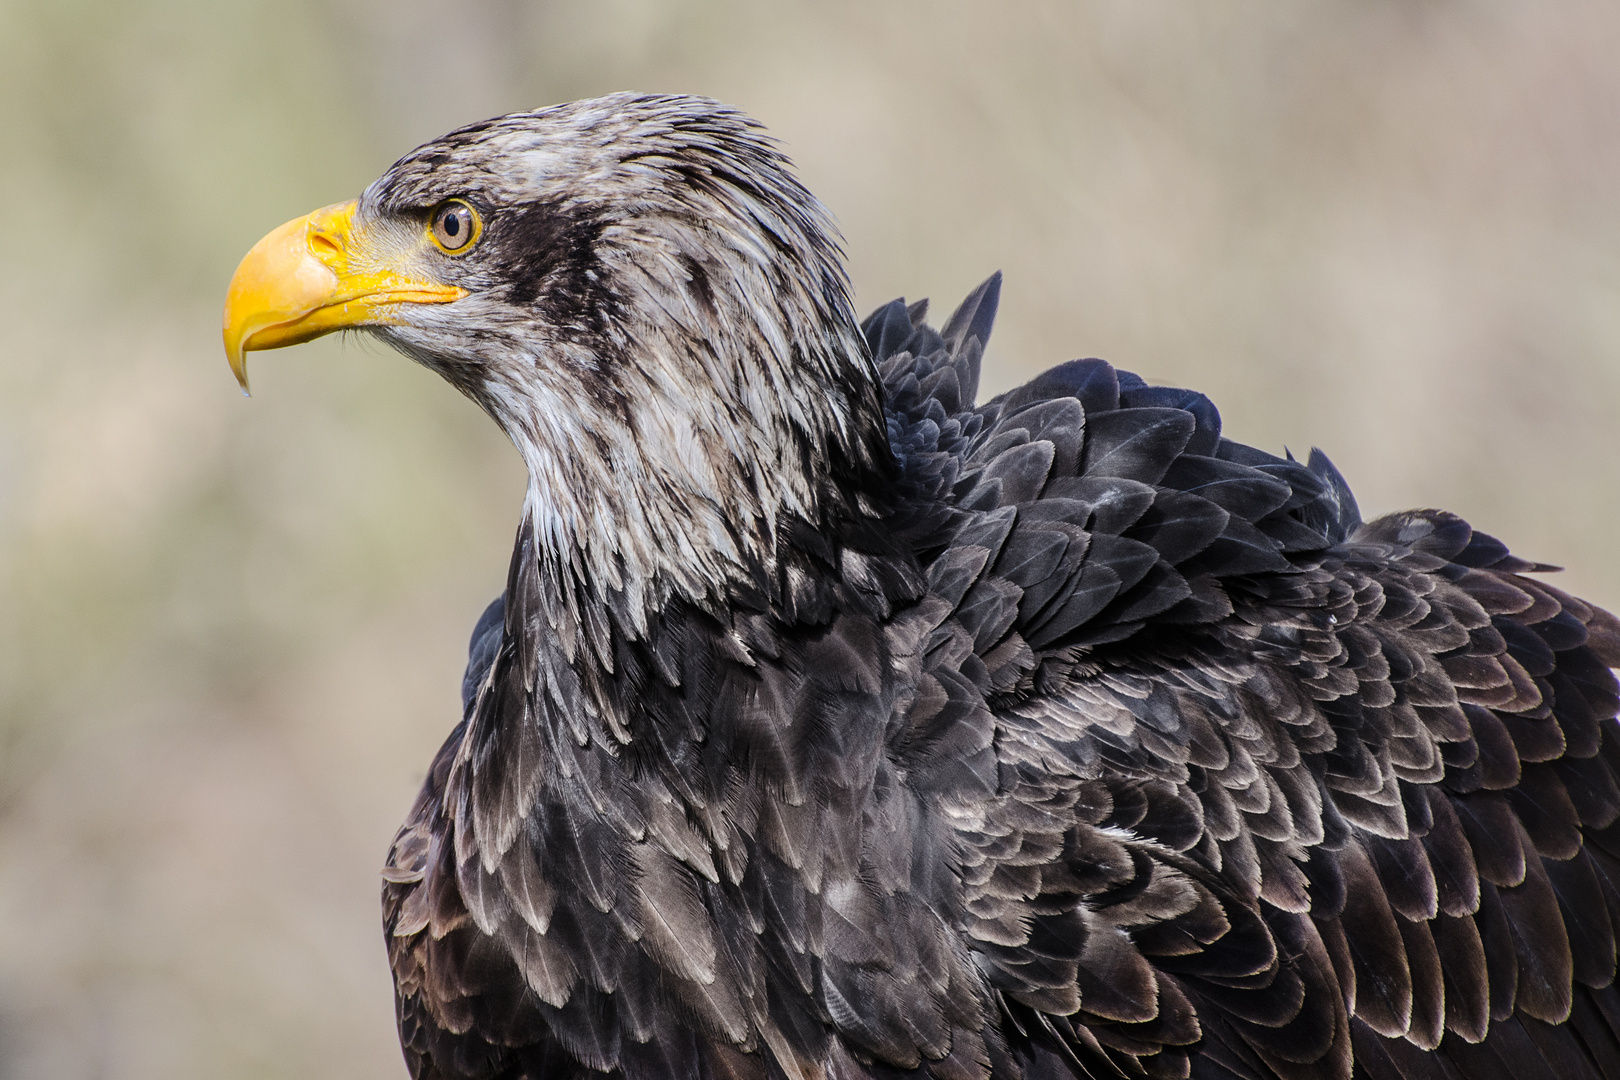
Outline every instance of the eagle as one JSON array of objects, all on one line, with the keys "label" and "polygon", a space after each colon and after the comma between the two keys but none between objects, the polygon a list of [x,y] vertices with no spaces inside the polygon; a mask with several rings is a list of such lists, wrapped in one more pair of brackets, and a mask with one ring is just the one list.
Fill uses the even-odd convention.
[{"label": "eagle", "polygon": [[858,322],[836,229],[774,141],[741,112],[700,97],[621,94],[476,122],[410,151],[355,199],[288,222],[249,251],[228,288],[224,345],[245,390],[245,353],[361,328],[441,375],[502,427],[528,466],[528,484],[505,590],[476,622],[457,722],[387,854],[381,894],[400,1041],[414,1080],[888,1080],[1620,1078],[1620,857],[1619,620],[1534,576],[1549,570],[1439,509],[1362,519],[1346,481],[1323,454],[1278,457],[1227,438],[1209,399],[1082,358],[981,403],[979,374],[1002,283],[992,276],[935,329],[923,303],[892,302]]}]

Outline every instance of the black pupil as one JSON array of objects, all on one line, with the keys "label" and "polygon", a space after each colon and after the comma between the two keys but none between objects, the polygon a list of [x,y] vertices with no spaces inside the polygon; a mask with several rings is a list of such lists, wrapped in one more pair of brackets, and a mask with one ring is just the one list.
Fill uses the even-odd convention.
[{"label": "black pupil", "polygon": [[449,237],[454,238],[459,234],[461,228],[461,224],[458,212],[453,210],[446,214],[443,225],[444,230]]}]

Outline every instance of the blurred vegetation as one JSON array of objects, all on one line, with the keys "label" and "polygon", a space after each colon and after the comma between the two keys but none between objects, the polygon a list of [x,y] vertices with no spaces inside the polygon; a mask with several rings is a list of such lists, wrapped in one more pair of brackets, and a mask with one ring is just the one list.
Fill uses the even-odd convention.
[{"label": "blurred vegetation", "polygon": [[948,305],[997,267],[1008,279],[986,382],[994,392],[1073,355],[1102,355],[1145,376],[1210,392],[1235,436],[1268,448],[1322,446],[1347,473],[1370,514],[1416,504],[1452,507],[1531,557],[1569,565],[1563,584],[1612,607],[1620,603],[1620,162],[1620,10],[1609,4],[1384,0],[1190,7],[1167,0],[858,3],[450,0],[0,0],[0,627],[0,1078],[400,1077],[376,904],[376,867],[434,748],[453,722],[465,633],[503,578],[523,478],[494,426],[430,375],[361,341],[330,341],[254,358],[256,398],[242,401],[218,350],[218,309],[234,261],[267,229],[310,208],[352,196],[403,150],[456,124],[499,112],[624,88],[702,92],[739,104],[771,126],[844,226],[862,308],[902,294]]}]

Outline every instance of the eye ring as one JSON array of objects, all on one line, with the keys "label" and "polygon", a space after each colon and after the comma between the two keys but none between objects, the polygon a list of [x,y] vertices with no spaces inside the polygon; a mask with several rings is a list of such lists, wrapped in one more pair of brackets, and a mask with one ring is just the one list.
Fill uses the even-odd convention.
[{"label": "eye ring", "polygon": [[430,214],[428,232],[435,245],[446,254],[454,256],[465,254],[478,241],[482,228],[481,217],[472,205],[461,199],[450,199],[436,206]]}]

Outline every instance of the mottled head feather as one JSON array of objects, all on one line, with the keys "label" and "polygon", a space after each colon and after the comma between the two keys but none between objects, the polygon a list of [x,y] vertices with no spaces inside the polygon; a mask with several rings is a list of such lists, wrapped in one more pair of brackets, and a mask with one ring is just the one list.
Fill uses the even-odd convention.
[{"label": "mottled head feather", "polygon": [[378,330],[387,340],[443,375],[495,417],[520,449],[532,475],[528,504],[545,558],[583,582],[601,583],[651,605],[672,591],[695,601],[771,562],[784,516],[821,526],[841,491],[858,488],[886,466],[887,450],[874,374],[854,317],[837,234],[824,209],[793,176],[786,158],[749,118],[701,97],[620,94],[471,124],[414,150],[371,185],[361,200],[361,216],[371,222],[424,221],[433,206],[451,197],[469,201],[485,219],[483,235],[468,255],[442,258],[441,276],[470,291],[460,302],[412,311],[409,324]]}]

